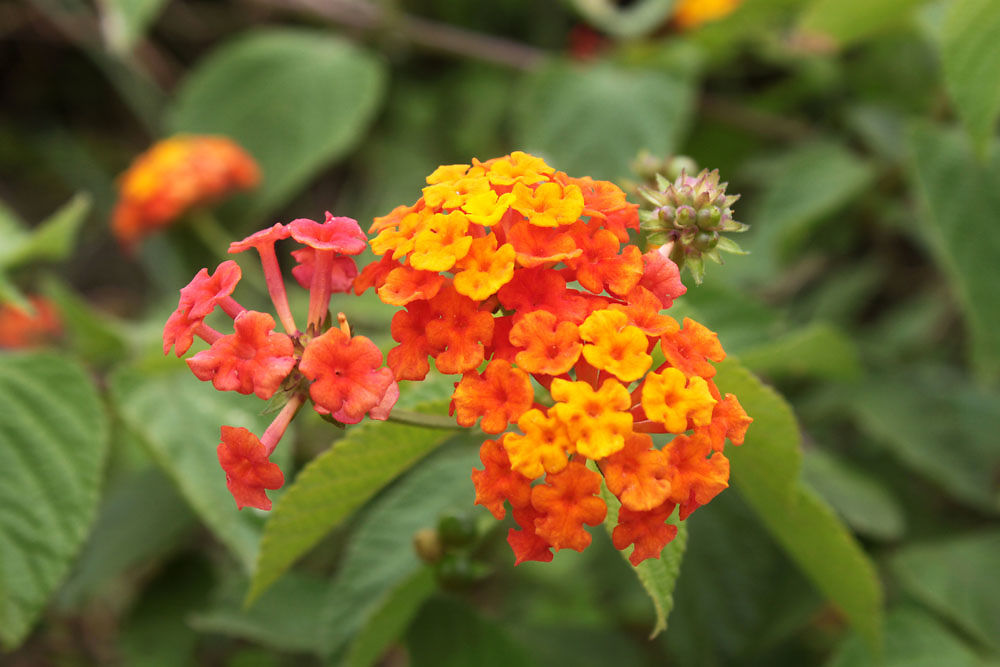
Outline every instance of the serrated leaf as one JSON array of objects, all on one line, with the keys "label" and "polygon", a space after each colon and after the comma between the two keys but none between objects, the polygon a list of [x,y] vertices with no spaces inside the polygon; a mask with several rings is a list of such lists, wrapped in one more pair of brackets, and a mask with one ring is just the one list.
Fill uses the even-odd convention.
[{"label": "serrated leaf", "polygon": [[803,11],[799,19],[799,30],[807,34],[818,33],[833,39],[839,44],[844,46],[871,36],[895,23],[905,20],[912,10],[925,0],[813,0]]},{"label": "serrated leaf", "polygon": [[368,52],[327,32],[286,29],[255,30],[228,42],[199,63],[182,84],[168,124],[176,132],[215,133],[227,135],[245,147],[261,165],[263,176],[261,186],[251,194],[253,214],[263,215],[291,197],[321,169],[336,160],[360,142],[380,103],[386,79],[383,63]]},{"label": "serrated leaf", "polygon": [[873,647],[881,644],[882,620],[882,594],[875,568],[861,547],[826,504],[799,481],[801,437],[793,414],[789,406],[774,390],[764,386],[748,371],[731,359],[718,365],[718,373],[715,379],[721,391],[736,394],[747,413],[754,418],[743,447],[727,447],[726,454],[731,460],[731,480],[753,508],[772,536],[820,591],[843,612],[849,621]]},{"label": "serrated leaf", "polygon": [[5,243],[0,252],[0,269],[8,269],[38,260],[62,260],[72,251],[78,229],[86,218],[91,206],[91,197],[84,193],[78,193],[67,203],[29,232],[19,238],[14,245],[9,246]]},{"label": "serrated leaf", "polygon": [[[667,619],[673,607],[673,592],[679,575],[687,541],[687,529],[685,524],[677,520],[676,515],[671,515],[667,522],[678,527],[677,535],[665,546],[658,559],[654,558],[647,559],[634,566],[628,560],[629,555],[623,550],[618,551],[629,566],[635,573],[653,603],[656,620],[649,636],[650,640],[667,629]],[[602,483],[601,496],[608,508],[604,525],[609,537],[617,524],[620,502]]]},{"label": "serrated leaf", "polygon": [[911,181],[922,205],[923,215],[918,229],[947,277],[966,318],[971,336],[971,366],[980,379],[995,380],[1000,376],[1000,308],[996,307],[995,285],[1000,283],[1000,236],[995,232],[1000,226],[1000,188],[995,187],[1000,180],[1000,152],[995,151],[988,164],[979,164],[962,134],[926,124],[912,126],[909,136]]},{"label": "serrated leaf", "polygon": [[92,381],[78,364],[54,355],[0,355],[0,468],[3,472],[3,482],[0,486],[0,645],[11,650],[24,639],[83,543],[97,508],[108,437],[105,412]]},{"label": "serrated leaf", "polygon": [[743,364],[757,373],[773,376],[803,376],[847,380],[858,378],[862,373],[856,345],[843,333],[829,324],[817,323],[791,332],[777,339],[741,351],[740,359]]},{"label": "serrated leaf", "polygon": [[954,0],[950,5],[944,24],[940,43],[941,57],[945,84],[958,112],[980,155],[986,155],[995,137],[997,117],[1000,112],[1000,86],[996,86],[996,74],[1000,67],[1000,42],[995,38],[1000,31],[1000,12],[995,0]]},{"label": "serrated leaf", "polygon": [[434,527],[443,512],[471,511],[475,493],[470,480],[471,469],[479,463],[478,452],[482,434],[475,430],[450,434],[449,442],[374,500],[361,518],[345,551],[341,565],[327,593],[327,602],[322,614],[324,631],[321,640],[326,653],[337,653],[377,610],[380,601],[392,587],[424,566],[412,546],[413,535],[420,529]]},{"label": "serrated leaf", "polygon": [[996,567],[1000,559],[1000,531],[992,531],[947,538],[930,543],[909,546],[901,550],[892,558],[891,567],[905,590],[960,627],[984,645],[996,651],[1000,650],[1000,580],[996,575]]},{"label": "serrated leaf", "polygon": [[[352,429],[330,449],[305,466],[276,505],[265,528],[248,598],[251,602],[280,577],[289,566],[319,541],[322,537],[398,475],[439,446],[454,433],[450,430],[418,428],[386,422],[368,422]],[[448,405],[443,402],[424,406],[424,412],[444,413]]]},{"label": "serrated leaf", "polygon": [[351,645],[347,656],[343,663],[344,667],[369,667],[375,663],[389,645],[403,634],[422,604],[437,588],[432,571],[428,566],[419,570],[393,589],[356,635]]},{"label": "serrated leaf", "polygon": [[226,486],[225,474],[219,465],[217,454],[221,425],[241,426],[261,435],[269,420],[252,411],[264,407],[255,397],[245,397],[233,392],[218,392],[208,383],[201,382],[185,371],[125,367],[115,372],[110,380],[111,394],[123,421],[151,453],[152,457],[177,486],[181,494],[198,516],[229,549],[247,572],[251,570],[256,558],[262,522],[260,515],[252,511],[239,511]]},{"label": "serrated leaf", "polygon": [[601,61],[587,66],[556,61],[529,74],[524,82],[516,109],[515,137],[519,146],[546,159],[555,167],[571,174],[589,175],[595,178],[615,179],[630,174],[630,162],[641,147],[656,155],[668,155],[675,150],[688,125],[694,100],[693,88],[689,80],[660,70],[624,67]]}]

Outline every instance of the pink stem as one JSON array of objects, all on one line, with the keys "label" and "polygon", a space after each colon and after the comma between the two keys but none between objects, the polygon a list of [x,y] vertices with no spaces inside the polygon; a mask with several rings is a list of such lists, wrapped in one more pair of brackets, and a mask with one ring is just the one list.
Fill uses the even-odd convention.
[{"label": "pink stem", "polygon": [[261,442],[264,446],[268,457],[273,452],[286,430],[289,424],[303,404],[305,400],[304,394],[295,394],[285,405],[265,431],[261,438]]},{"label": "pink stem", "polygon": [[290,309],[282,274],[276,256],[273,243],[257,246],[261,259],[266,284],[270,296],[283,327],[288,334],[293,335],[297,332],[297,327]]},{"label": "pink stem", "polygon": [[232,296],[226,296],[217,301],[217,305],[219,305],[227,315],[234,319],[241,313],[246,311],[246,308],[241,305]]},{"label": "pink stem", "polygon": [[314,269],[310,293],[309,315],[308,326],[318,333],[328,310],[331,293],[330,286],[330,276],[334,251],[328,250],[316,249]]},{"label": "pink stem", "polygon": [[195,334],[211,345],[218,340],[223,337],[223,334],[210,326],[203,322],[198,325],[194,331]]}]

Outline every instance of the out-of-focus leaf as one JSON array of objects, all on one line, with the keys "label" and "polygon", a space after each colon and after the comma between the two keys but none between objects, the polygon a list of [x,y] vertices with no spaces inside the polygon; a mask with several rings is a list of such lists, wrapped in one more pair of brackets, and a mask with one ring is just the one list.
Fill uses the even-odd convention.
[{"label": "out-of-focus leaf", "polygon": [[260,216],[295,194],[319,170],[340,157],[361,141],[382,97],[385,75],[383,64],[367,52],[329,33],[289,29],[256,31],[226,43],[197,66],[182,85],[170,117],[170,127],[177,132],[215,133],[227,135],[245,147],[262,166],[263,182],[253,194],[252,212]]},{"label": "out-of-focus leaf", "polygon": [[[296,560],[318,542],[321,538],[397,476],[439,446],[454,434],[453,430],[422,428],[391,423],[369,422],[352,429],[330,449],[305,466],[276,505],[265,528],[248,598],[253,601]],[[430,414],[446,412],[446,403],[436,403],[424,406],[424,411]]]},{"label": "out-of-focus leaf", "polygon": [[1000,505],[994,473],[1000,463],[1000,451],[996,446],[996,434],[1000,432],[1000,397],[978,390],[963,378],[943,371],[874,378],[851,391],[850,404],[861,428],[886,447],[904,464],[940,484],[954,498],[995,513],[1000,511]]},{"label": "out-of-focus leaf", "polygon": [[522,149],[542,156],[553,166],[574,175],[589,175],[595,178],[616,179],[629,174],[629,165],[641,147],[657,155],[667,155],[676,149],[681,136],[686,131],[694,99],[691,82],[680,76],[658,70],[625,67],[601,61],[591,65],[553,62],[529,74],[524,83],[516,110],[515,138]]},{"label": "out-of-focus leaf", "polygon": [[0,247],[0,257],[4,256],[13,248],[18,246],[23,238],[27,233],[26,226],[16,213],[0,200],[0,239],[4,239]]},{"label": "out-of-focus leaf", "polygon": [[104,502],[96,522],[68,580],[60,592],[59,604],[66,607],[75,607],[83,603],[113,577],[133,566],[146,563],[175,546],[181,536],[195,526],[196,520],[170,481],[158,469],[150,468],[136,473],[112,490]]},{"label": "out-of-focus leaf", "polygon": [[[478,462],[478,444],[482,441],[466,432],[451,433],[453,444],[437,452],[377,498],[361,519],[347,546],[340,569],[328,591],[326,607],[323,612],[323,643],[327,653],[339,653],[355,633],[377,613],[381,602],[397,584],[424,566],[412,547],[412,536],[420,529],[433,527],[444,512],[471,510],[474,494],[470,479],[471,470]],[[408,438],[417,437],[420,433],[410,426]]]},{"label": "out-of-focus leaf", "polygon": [[776,340],[740,352],[740,361],[754,372],[770,376],[782,376],[786,375],[848,380],[857,378],[862,374],[856,346],[843,332],[827,324],[817,323],[792,332]]},{"label": "out-of-focus leaf", "polygon": [[120,54],[126,54],[143,36],[156,19],[166,3],[166,0],[99,0],[102,9],[101,28],[105,38],[112,50]]},{"label": "out-of-focus leaf", "polygon": [[886,616],[885,639],[885,648],[882,656],[876,656],[866,648],[860,637],[854,635],[844,641],[826,667],[944,667],[983,667],[984,663],[972,649],[927,613],[915,608],[904,607],[892,611]]},{"label": "out-of-focus leaf", "polygon": [[906,18],[913,8],[922,3],[924,0],[812,0],[799,17],[799,29],[808,34],[818,33],[831,38],[841,45],[847,45],[873,35],[883,29]]},{"label": "out-of-focus leaf", "polygon": [[398,585],[382,602],[381,606],[367,621],[354,638],[344,663],[345,667],[369,667],[374,664],[390,644],[401,637],[423,603],[437,588],[431,568],[423,568]]},{"label": "out-of-focus leaf", "polygon": [[94,364],[109,364],[120,360],[125,357],[127,347],[122,324],[113,317],[95,310],[86,301],[57,279],[53,278],[43,282],[43,292],[55,305],[64,329],[69,335],[70,343],[75,354],[87,362]]},{"label": "out-of-focus leaf", "polygon": [[764,386],[748,371],[731,359],[718,365],[718,373],[715,379],[721,391],[735,393],[746,411],[753,419],[744,446],[727,448],[726,453],[731,462],[731,478],[773,537],[824,595],[842,611],[853,626],[874,646],[880,645],[882,626],[882,593],[874,567],[861,547],[825,503],[798,480],[801,458],[799,430],[790,407],[774,390]]},{"label": "out-of-focus leaf", "polygon": [[983,156],[988,152],[996,134],[996,125],[1000,107],[1000,86],[996,86],[996,73],[1000,68],[1000,42],[996,37],[1000,30],[1000,13],[994,0],[953,0],[944,22],[940,48],[945,84],[965,125],[979,153]]},{"label": "out-of-focus leaf", "polygon": [[473,664],[479,667],[509,667],[514,664],[523,667],[533,667],[537,664],[526,649],[507,636],[499,624],[480,615],[476,609],[465,603],[449,598],[430,599],[421,609],[406,635],[412,667],[466,667]]},{"label": "out-of-focus leaf", "polygon": [[325,598],[326,582],[317,576],[300,573],[290,573],[261,595],[258,603],[248,609],[242,606],[243,587],[228,591],[206,611],[194,614],[191,618],[191,624],[199,631],[236,637],[266,645],[279,650],[318,653],[319,649],[318,642],[321,635],[321,612]]},{"label": "out-of-focus leaf", "polygon": [[181,494],[198,516],[230,550],[247,571],[251,570],[257,554],[262,520],[254,510],[239,511],[225,484],[225,474],[220,467],[217,456],[221,425],[241,426],[261,435],[271,416],[255,414],[263,405],[253,397],[245,397],[233,392],[218,392],[208,383],[200,382],[187,372],[164,371],[161,363],[160,368],[124,367],[111,376],[111,393],[124,423],[149,450],[156,462],[176,484]]},{"label": "out-of-focus leaf", "polygon": [[636,38],[650,33],[658,29],[667,20],[676,0],[642,0],[623,6],[609,0],[570,0],[570,4],[591,24],[605,33],[620,38]]},{"label": "out-of-focus leaf", "polygon": [[0,354],[0,468],[3,472],[3,482],[0,486],[0,645],[11,650],[23,640],[82,545],[97,508],[102,469],[107,450],[108,431],[104,409],[94,386],[81,366],[60,357],[40,354],[26,355]]},{"label": "out-of-focus leaf", "polygon": [[923,208],[923,224],[919,226],[922,235],[948,278],[966,317],[971,335],[972,369],[981,378],[994,381],[1000,374],[1000,308],[996,307],[995,285],[1000,284],[1000,236],[996,232],[1000,225],[1000,151],[995,151],[988,164],[980,164],[975,158],[965,137],[959,133],[926,124],[913,126],[909,135],[911,177]]},{"label": "out-of-focus leaf", "polygon": [[994,530],[988,532],[952,537],[929,543],[909,546],[895,554],[891,562],[891,568],[906,591],[960,627],[984,645],[1000,652],[1000,580],[995,569],[1000,561],[1000,531]]},{"label": "out-of-focus leaf", "polygon": [[803,475],[808,485],[833,507],[839,516],[857,532],[876,539],[893,540],[902,536],[905,526],[903,513],[898,503],[879,483],[840,459],[822,450],[813,448],[806,451],[803,462]]},{"label": "out-of-focus leaf", "polygon": [[0,270],[11,268],[34,261],[45,260],[62,260],[72,251],[77,231],[90,210],[90,199],[87,194],[81,193],[74,196],[70,201],[25,235],[20,236],[14,245],[0,244]]},{"label": "out-of-focus leaf", "polygon": [[[629,553],[624,550],[618,552],[635,573],[653,603],[655,614],[655,622],[650,634],[651,639],[667,629],[667,619],[673,607],[673,593],[680,571],[687,542],[687,527],[672,514],[668,522],[678,527],[678,531],[674,539],[666,545],[659,558],[646,559],[634,567],[628,560]],[[602,484],[601,495],[608,509],[604,525],[610,537],[617,523],[620,503]]]}]

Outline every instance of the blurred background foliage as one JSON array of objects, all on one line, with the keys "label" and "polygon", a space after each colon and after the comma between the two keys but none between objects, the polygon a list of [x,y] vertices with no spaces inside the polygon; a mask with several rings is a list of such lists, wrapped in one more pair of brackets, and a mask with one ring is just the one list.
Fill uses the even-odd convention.
[{"label": "blurred background foliage", "polygon": [[[24,304],[39,293],[55,304],[64,328],[56,353],[0,354],[0,640],[5,664],[254,665],[653,665],[1000,665],[1000,393],[1000,156],[995,145],[1000,96],[1000,7],[992,0],[747,0],[728,15],[696,26],[672,17],[673,0],[452,2],[440,0],[21,0],[0,5],[0,301]],[[728,352],[784,395],[793,410],[736,364],[719,372],[756,420],[744,448],[733,453],[733,487],[691,518],[667,631],[648,641],[655,615],[648,596],[600,530],[591,549],[513,568],[499,525],[473,509],[469,471],[477,462],[477,434],[432,428],[417,435],[367,427],[338,432],[319,420],[301,420],[283,466],[288,473],[306,464],[358,486],[335,498],[297,484],[288,494],[320,494],[303,532],[300,515],[236,512],[213,456],[219,422],[263,429],[254,399],[216,393],[159,352],[161,326],[194,270],[220,262],[227,243],[271,223],[332,212],[362,221],[413,201],[434,167],[518,150],[533,152],[568,174],[624,181],[640,148],[660,157],[682,152],[730,182],[750,254],[715,268],[675,306],[717,331]],[[108,231],[118,175],[153,142],[178,132],[226,134],[245,147],[262,166],[261,186],[216,208],[219,227],[181,223],[125,254]],[[386,344],[391,311],[369,297],[338,301],[360,332]],[[421,530],[450,534],[465,530],[432,571],[410,545]],[[452,386],[445,380],[405,392],[402,403],[440,412]],[[670,608],[670,588],[653,598]]]}]

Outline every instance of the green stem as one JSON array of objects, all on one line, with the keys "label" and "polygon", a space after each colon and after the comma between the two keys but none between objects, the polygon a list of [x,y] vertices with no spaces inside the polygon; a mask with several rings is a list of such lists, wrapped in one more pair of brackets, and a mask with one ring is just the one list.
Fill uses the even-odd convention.
[{"label": "green stem", "polygon": [[432,415],[401,409],[394,409],[386,421],[430,428],[460,430],[466,428],[459,425],[450,417],[442,415]]}]

